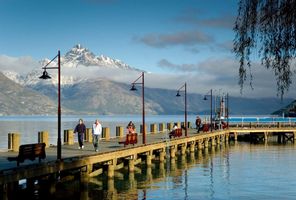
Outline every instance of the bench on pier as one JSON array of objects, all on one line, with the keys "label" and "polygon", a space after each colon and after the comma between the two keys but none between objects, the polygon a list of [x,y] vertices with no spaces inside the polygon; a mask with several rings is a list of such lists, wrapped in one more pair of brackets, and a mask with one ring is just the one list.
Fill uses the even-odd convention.
[{"label": "bench on pier", "polygon": [[174,130],[169,133],[170,140],[172,137],[174,138],[177,137],[181,137],[182,135],[182,128],[178,128]]},{"label": "bench on pier", "polygon": [[130,133],[126,134],[126,139],[123,141],[119,141],[119,144],[124,144],[124,148],[126,145],[132,144],[135,145],[133,144],[137,144],[137,133]]},{"label": "bench on pier", "polygon": [[14,157],[8,157],[7,159],[10,161],[17,161],[17,166],[19,166],[19,164],[24,162],[27,158],[28,159],[32,161],[36,159],[37,158],[39,158],[39,162],[41,162],[41,159],[45,159],[46,157],[45,148],[46,144],[44,143],[36,143],[32,144],[28,144],[20,145],[19,150],[18,156]]}]

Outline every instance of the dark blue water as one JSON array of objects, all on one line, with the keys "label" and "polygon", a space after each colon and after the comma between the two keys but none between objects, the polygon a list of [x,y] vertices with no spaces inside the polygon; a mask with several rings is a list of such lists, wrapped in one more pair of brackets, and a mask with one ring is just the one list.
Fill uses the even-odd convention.
[{"label": "dark blue water", "polygon": [[[296,173],[295,169],[296,163],[296,145],[288,143],[286,144],[265,144],[231,143],[228,145],[224,145],[200,151],[184,156],[179,155],[173,163],[168,159],[163,165],[154,160],[152,168],[146,168],[145,165],[139,166],[139,170],[132,174],[123,169],[115,173],[115,179],[106,179],[105,175],[101,175],[87,180],[83,187],[78,181],[69,181],[57,186],[57,190],[51,194],[38,191],[34,191],[35,199],[77,199],[86,200],[109,199],[163,199],[167,200],[192,199],[218,200],[239,199],[245,200],[272,199],[276,200],[280,199],[291,200],[296,198]],[[32,199],[32,193],[21,193],[20,191],[19,195]]]}]

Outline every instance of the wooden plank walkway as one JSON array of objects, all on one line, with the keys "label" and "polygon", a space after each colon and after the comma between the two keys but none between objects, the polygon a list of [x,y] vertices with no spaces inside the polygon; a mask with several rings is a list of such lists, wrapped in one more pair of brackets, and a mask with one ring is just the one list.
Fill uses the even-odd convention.
[{"label": "wooden plank walkway", "polygon": [[[8,183],[26,178],[27,179],[56,173],[60,171],[75,170],[98,164],[104,165],[108,165],[108,176],[112,177],[114,172],[121,164],[116,162],[119,160],[126,159],[139,163],[137,159],[138,156],[145,156],[146,162],[150,164],[154,153],[163,152],[166,148],[170,149],[170,156],[173,160],[177,151],[181,151],[183,155],[189,147],[191,152],[197,149],[207,148],[210,146],[218,145],[230,139],[230,135],[249,134],[254,131],[260,133],[264,132],[269,133],[273,132],[282,134],[291,133],[293,134],[293,143],[295,141],[296,129],[295,127],[287,127],[283,128],[259,128],[255,129],[241,128],[233,128],[222,130],[214,130],[213,132],[197,133],[196,129],[188,129],[188,137],[184,137],[184,132],[182,137],[171,139],[168,136],[168,132],[149,134],[146,135],[146,145],[142,145],[142,138],[140,134],[138,137],[138,142],[135,146],[131,145],[125,147],[117,142],[124,140],[126,138],[115,138],[108,141],[100,141],[100,152],[95,152],[92,143],[84,143],[85,149],[78,149],[78,144],[70,145],[62,145],[62,160],[56,162],[57,154],[57,150],[56,146],[52,146],[46,149],[47,158],[39,164],[37,159],[34,162],[27,160],[18,167],[16,166],[16,162],[9,162],[6,157],[15,156],[19,153],[15,152],[4,152],[0,153],[0,184]],[[86,173],[97,173],[90,171]]]},{"label": "wooden plank walkway", "polygon": [[[117,150],[124,149],[136,146],[142,145],[142,135],[138,135],[138,144],[134,145],[129,145],[125,147],[123,144],[119,144],[118,142],[124,140],[126,137],[120,138],[111,138],[109,141],[101,140],[99,144],[99,152],[95,152],[94,148],[92,143],[88,142],[84,142],[84,149],[78,149],[78,143],[71,145],[62,145],[62,159],[73,157],[77,157],[81,156],[92,155],[109,152]],[[0,152],[0,171],[10,169],[16,167],[16,162],[11,162],[7,160],[7,157],[16,156],[19,154],[16,152]],[[169,140],[168,131],[162,133],[146,134],[146,144],[150,144],[155,142],[159,142]],[[46,148],[46,158],[40,162],[44,163],[56,160],[57,156],[57,146],[51,146],[48,148]],[[27,160],[19,165],[21,166],[39,163],[37,158],[35,161]],[[197,134],[195,129],[188,129],[188,135],[195,135]],[[183,130],[183,138],[185,131]]]},{"label": "wooden plank walkway", "polygon": [[[123,144],[119,144],[118,142],[124,140],[125,137],[122,138],[111,138],[109,141],[101,140],[99,144],[99,152],[95,152],[93,144],[88,142],[84,142],[85,149],[78,149],[78,143],[71,145],[62,145],[62,159],[74,157],[79,157],[81,156],[94,155],[114,151],[134,147],[133,145],[129,145],[125,147]],[[296,127],[290,128],[292,127],[272,128],[264,128],[260,127],[256,128],[248,128],[244,127],[244,128],[239,127],[237,128],[231,128],[229,132],[233,133],[242,134],[254,133],[263,131],[272,132],[289,132],[296,131]],[[16,167],[16,162],[11,162],[7,160],[7,157],[13,157],[19,154],[16,152],[0,152],[0,173],[4,170],[8,170]],[[161,133],[147,134],[146,137],[146,144],[151,144],[157,142],[166,141],[170,140],[168,136],[169,130]],[[56,160],[57,156],[57,146],[51,146],[48,148],[46,148],[46,158],[40,162],[48,162]],[[210,133],[197,133],[196,129],[188,129],[188,136],[192,136],[208,134]],[[25,162],[20,164],[21,166],[39,163],[37,158],[35,161],[26,160]],[[138,136],[138,144],[134,145],[137,146],[142,145],[142,136],[140,133]],[[184,136],[184,129],[182,132],[182,139]],[[179,138],[177,138],[171,140],[175,140]]]}]

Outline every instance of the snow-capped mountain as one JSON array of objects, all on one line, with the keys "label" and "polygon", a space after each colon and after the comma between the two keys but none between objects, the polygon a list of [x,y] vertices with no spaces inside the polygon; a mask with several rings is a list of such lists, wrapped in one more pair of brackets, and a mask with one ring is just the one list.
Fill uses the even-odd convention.
[{"label": "snow-capped mountain", "polygon": [[14,71],[5,70],[1,72],[8,78],[16,83],[23,85],[24,83],[24,78],[18,73]]},{"label": "snow-capped mountain", "polygon": [[[77,44],[64,55],[61,55],[61,67],[63,72],[61,76],[61,85],[71,85],[87,79],[92,77],[96,75],[96,73],[102,74],[102,70],[117,70],[138,71],[142,71],[132,67],[117,59],[114,59],[107,56],[101,55],[97,56],[88,49],[83,47],[79,44]],[[25,75],[21,75],[14,71],[7,71],[9,70],[3,71],[4,75],[13,81],[22,85],[31,86],[38,84],[48,84],[57,85],[57,70],[48,70],[48,73],[51,75],[52,79],[46,81],[38,79],[42,74],[41,66],[45,66],[46,64],[50,62],[50,59],[46,58],[40,61],[39,60],[40,67],[34,69]],[[58,62],[56,58],[48,65],[51,67],[56,67]],[[99,73],[97,70],[101,70]]]},{"label": "snow-capped mountain", "polygon": [[[91,66],[96,67],[94,66],[101,67],[129,70],[142,71],[140,70],[132,67],[117,59],[114,59],[107,56],[101,55],[96,55],[92,52],[86,48],[82,47],[82,45],[78,44],[71,49],[63,56],[61,56],[61,65],[64,67],[77,67],[82,66],[87,67]],[[39,62],[42,64],[46,64],[51,60],[47,59],[45,59]],[[53,65],[57,65],[57,61],[52,61]]]}]

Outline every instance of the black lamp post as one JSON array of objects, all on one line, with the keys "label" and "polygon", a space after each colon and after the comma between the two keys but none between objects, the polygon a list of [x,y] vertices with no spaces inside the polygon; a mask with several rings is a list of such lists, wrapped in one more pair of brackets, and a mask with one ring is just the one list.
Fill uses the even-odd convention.
[{"label": "black lamp post", "polygon": [[[146,144],[146,135],[145,118],[145,112],[144,95],[144,72],[142,72],[142,73],[132,84],[132,86],[130,90],[133,91],[137,90],[138,89],[134,86],[137,84],[141,84],[142,86],[142,133],[143,131],[142,142],[144,144]],[[142,79],[142,81],[141,82],[137,82],[141,77]]]},{"label": "black lamp post", "polygon": [[178,97],[182,96],[180,94],[181,89],[184,88],[185,98],[185,109],[184,113],[185,117],[184,115],[185,121],[185,135],[187,138],[187,125],[188,127],[187,122],[187,96],[186,81],[185,84],[178,89],[176,96]]},{"label": "black lamp post", "polygon": [[210,93],[210,113],[211,111],[210,116],[210,129],[212,133],[212,89],[205,95],[203,100],[207,100],[208,93]]},{"label": "black lamp post", "polygon": [[[57,55],[43,67],[41,68],[44,69],[42,76],[38,77],[41,79],[51,79],[51,78],[48,74],[46,70],[49,69],[58,69],[58,131],[57,148],[57,159],[60,160],[61,160],[61,110],[60,93],[60,50],[59,50]],[[51,62],[57,58],[58,56],[58,67],[47,67]]]}]

